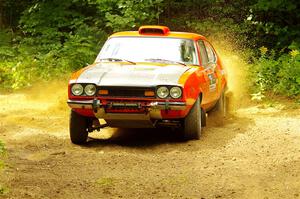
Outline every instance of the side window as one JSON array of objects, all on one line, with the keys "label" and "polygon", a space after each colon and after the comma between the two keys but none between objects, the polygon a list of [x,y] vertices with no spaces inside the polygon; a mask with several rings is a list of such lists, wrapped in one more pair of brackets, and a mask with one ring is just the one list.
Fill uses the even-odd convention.
[{"label": "side window", "polygon": [[198,43],[200,53],[201,63],[205,68],[207,66],[209,61],[208,60],[207,50],[206,49],[203,41],[201,40],[199,40]]},{"label": "side window", "polygon": [[180,46],[181,60],[186,63],[195,64],[197,59],[196,60],[196,55],[195,48],[192,41],[184,40],[182,40]]},{"label": "side window", "polygon": [[205,41],[205,43],[204,41],[208,57],[208,63],[216,63],[216,57],[215,53],[213,49],[209,43]]}]

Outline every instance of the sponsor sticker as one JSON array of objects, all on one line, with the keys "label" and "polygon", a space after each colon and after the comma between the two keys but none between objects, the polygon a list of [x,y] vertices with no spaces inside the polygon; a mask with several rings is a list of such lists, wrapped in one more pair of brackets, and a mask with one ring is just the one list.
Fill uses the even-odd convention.
[{"label": "sponsor sticker", "polygon": [[216,76],[212,73],[210,73],[209,75],[208,73],[209,83],[209,91],[212,92],[216,90],[217,80],[215,77]]}]

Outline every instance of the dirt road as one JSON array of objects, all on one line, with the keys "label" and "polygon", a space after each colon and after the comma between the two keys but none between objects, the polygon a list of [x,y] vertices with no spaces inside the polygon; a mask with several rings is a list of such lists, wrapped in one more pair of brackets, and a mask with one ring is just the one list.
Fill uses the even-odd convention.
[{"label": "dirt road", "polygon": [[64,102],[63,94],[65,90],[52,92],[48,91],[47,100],[42,95],[27,93],[0,95],[0,139],[5,143],[7,150],[7,155],[4,159],[7,167],[0,173],[0,184],[8,193],[0,195],[4,198],[119,198],[222,198],[300,198],[300,118],[299,109],[287,109],[278,106],[265,108],[256,106],[240,109],[222,124],[214,121],[214,117],[208,116],[208,125],[204,130],[202,139],[198,141],[179,142],[174,139],[171,132],[164,130],[141,130],[127,131],[115,129],[107,129],[99,133],[94,133],[86,146],[77,146],[70,143],[68,132],[68,110]]}]

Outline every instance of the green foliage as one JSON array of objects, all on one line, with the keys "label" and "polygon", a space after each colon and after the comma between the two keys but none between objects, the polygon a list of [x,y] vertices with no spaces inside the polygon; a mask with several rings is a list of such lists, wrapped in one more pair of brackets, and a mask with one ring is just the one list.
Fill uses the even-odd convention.
[{"label": "green foliage", "polygon": [[100,21],[88,16],[92,13],[97,13],[93,5],[82,1],[71,0],[63,1],[53,0],[55,1],[46,1],[34,3],[25,10],[20,20],[20,27],[22,31],[22,36],[20,33],[14,38],[15,42],[12,42],[11,34],[7,31],[0,31],[1,46],[0,49],[0,57],[4,60],[0,64],[0,80],[2,88],[10,88],[17,89],[26,86],[30,86],[33,81],[38,80],[48,80],[54,77],[68,73],[81,67],[88,63],[92,63],[96,56],[102,44],[107,39],[107,34],[96,25]]},{"label": "green foliage", "polygon": [[14,50],[11,45],[12,41],[12,33],[8,31],[10,30],[4,29],[2,30],[0,30],[0,59],[3,60],[7,58],[12,58],[14,55]]},{"label": "green foliage", "polygon": [[300,18],[300,14],[299,10],[300,2],[297,0],[291,0],[287,1],[283,0],[258,0],[250,6],[249,12],[247,20],[252,25],[253,29],[251,33],[253,37],[257,37],[259,44],[273,49],[280,50],[284,49],[288,50],[287,47],[293,42],[300,44],[300,23],[299,25]]},{"label": "green foliage", "polygon": [[253,65],[251,69],[254,92],[263,93],[267,91],[271,91],[280,94],[290,96],[296,96],[300,94],[300,56],[298,50],[293,50],[288,54],[283,54],[278,58],[274,58],[274,52],[272,56],[263,54]]},{"label": "green foliage", "polygon": [[0,139],[0,155],[3,155],[5,152],[6,151],[4,145]]},{"label": "green foliage", "polygon": [[4,196],[8,194],[10,192],[9,188],[0,184],[0,196]]},{"label": "green foliage", "polygon": [[112,28],[113,31],[117,31],[135,28],[145,23],[149,24],[156,23],[160,13],[159,6],[162,2],[162,0],[130,0],[132,1],[124,0],[115,1],[115,6],[110,11],[112,12],[106,12],[105,17],[107,20],[106,26]]},{"label": "green foliage", "polygon": [[[236,1],[214,0],[206,0],[200,1],[190,0],[173,1],[169,0],[43,0],[6,0],[0,4],[0,88],[16,89],[31,85],[34,80],[48,80],[71,72],[93,62],[99,50],[109,34],[122,30],[136,30],[140,25],[149,24],[161,24],[169,26],[172,30],[197,32],[208,37],[220,46],[224,46],[228,42],[238,52],[243,51],[253,56],[247,56],[252,63],[251,72],[252,90],[258,93],[273,92],[291,96],[299,95],[299,59],[295,52],[300,49],[300,14],[299,9],[300,1],[294,0],[256,0],[252,1],[242,0]],[[262,54],[258,49],[261,45],[273,51]]]},{"label": "green foliage", "polygon": [[275,86],[275,89],[280,93],[284,95],[293,96],[299,95],[300,93],[300,55],[298,54],[294,57],[290,55],[282,55],[278,60],[281,65],[278,74],[279,84]]},{"label": "green foliage", "polygon": [[9,193],[9,189],[0,185],[0,196],[3,195],[5,195]]},{"label": "green foliage", "polygon": [[[33,0],[28,2],[27,6],[21,5],[25,9],[20,17],[19,25],[20,31],[13,39],[9,31],[5,30],[0,32],[1,45],[0,50],[0,58],[5,61],[0,62],[0,80],[2,88],[10,88],[17,89],[26,86],[30,86],[33,81],[38,80],[48,80],[61,74],[65,74],[82,67],[88,63],[92,63],[111,30],[130,29],[146,22],[153,22],[157,19],[159,12],[158,6],[163,0],[137,0],[133,1],[117,0],[112,1],[104,0],[67,0],[63,1],[57,0],[51,0],[37,1]],[[5,4],[7,10],[17,6],[12,0]]]},{"label": "green foliage", "polygon": [[[1,173],[1,170],[5,167],[5,163],[1,160],[2,159],[1,157],[3,157],[6,152],[5,146],[4,145],[2,141],[0,139],[0,171]],[[2,183],[4,182],[0,182],[0,197],[2,194],[2,196],[7,194],[8,192],[9,194],[9,189],[1,184]]]},{"label": "green foliage", "polygon": [[[2,157],[5,153],[6,150],[5,149],[4,145],[0,139],[0,158]],[[0,171],[1,171],[1,169],[5,168],[4,167],[4,162],[0,159]],[[0,196],[1,194],[1,184],[0,186]]]},{"label": "green foliage", "polygon": [[108,177],[104,177],[100,178],[96,180],[96,184],[104,187],[109,187],[114,185],[116,180],[114,178]]},{"label": "green foliage", "polygon": [[4,61],[0,62],[0,85],[3,87],[7,86],[10,84],[12,76],[12,72],[8,66],[9,65],[8,61],[6,61],[8,59],[13,59],[15,54],[15,50],[12,45],[12,35],[8,30],[4,29],[2,30],[0,30],[0,60],[4,60]]}]

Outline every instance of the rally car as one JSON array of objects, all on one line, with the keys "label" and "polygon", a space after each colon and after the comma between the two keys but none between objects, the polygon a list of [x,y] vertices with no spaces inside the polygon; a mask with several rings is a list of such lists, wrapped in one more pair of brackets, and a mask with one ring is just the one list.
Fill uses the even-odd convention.
[{"label": "rally car", "polygon": [[[226,74],[219,57],[212,45],[204,36],[195,33],[179,32],[174,32],[165,26],[141,26],[138,31],[130,31],[114,33],[108,39],[102,48],[94,63],[72,74],[68,87],[68,104],[71,109],[70,120],[70,137],[72,142],[76,144],[84,144],[87,140],[89,132],[106,127],[133,128],[147,128],[170,127],[184,139],[200,139],[202,127],[206,125],[206,112],[214,108],[218,110],[221,114],[225,114],[225,99],[224,94],[227,82]],[[106,123],[100,124],[99,119],[104,119]]]}]

